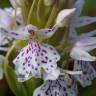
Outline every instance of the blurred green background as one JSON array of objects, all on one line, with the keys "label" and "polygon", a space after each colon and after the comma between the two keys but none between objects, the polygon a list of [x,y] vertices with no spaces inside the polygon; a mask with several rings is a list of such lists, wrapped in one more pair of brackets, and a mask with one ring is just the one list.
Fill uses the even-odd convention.
[{"label": "blurred green background", "polygon": [[[96,0],[85,0],[85,3],[84,8],[81,15],[96,16]],[[96,80],[94,80],[93,84],[90,86],[85,88],[81,88],[81,86],[79,91],[80,92],[79,96],[96,96]],[[0,81],[0,96],[6,96],[4,95],[8,96],[12,96],[7,94],[6,95],[6,91],[8,94],[8,87],[6,87],[6,82],[4,81]],[[81,34],[81,32],[90,31],[94,29],[96,29],[96,23],[93,24],[89,25],[91,26],[87,26],[83,28],[79,28],[79,30],[78,30]],[[11,6],[10,5],[9,0],[0,0],[0,8],[3,8]],[[10,94],[10,91],[9,92]]]}]

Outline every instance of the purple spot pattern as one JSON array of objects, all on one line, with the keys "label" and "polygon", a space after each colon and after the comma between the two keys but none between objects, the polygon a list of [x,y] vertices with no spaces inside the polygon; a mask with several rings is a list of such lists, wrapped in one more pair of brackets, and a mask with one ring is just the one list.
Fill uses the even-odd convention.
[{"label": "purple spot pattern", "polygon": [[[14,59],[13,63],[15,64],[15,67],[17,75],[23,74],[24,75],[23,78],[24,80],[24,77],[29,78],[30,76],[32,77],[41,78],[41,69],[43,68],[45,72],[49,73],[50,72],[57,68],[57,63],[56,65],[57,61],[61,58],[60,57],[56,50],[50,45],[46,44],[42,44],[42,45],[37,42],[34,42],[27,45],[27,46],[22,49],[18,56]],[[23,77],[18,77],[21,78]],[[51,63],[50,61],[51,59]]]},{"label": "purple spot pattern", "polygon": [[[61,78],[60,76],[60,78],[54,81],[47,81],[40,87],[38,88],[40,89],[35,90],[34,95],[35,96],[77,96],[77,92],[74,92],[77,90],[77,86],[74,85],[77,83],[75,82],[76,83],[72,82],[72,85],[70,85],[70,87],[66,85],[65,80],[64,82],[64,77]],[[74,89],[72,86],[75,86]]]},{"label": "purple spot pattern", "polygon": [[96,72],[92,65],[91,66],[90,62],[84,61],[75,61],[74,66],[74,71],[82,71],[83,73],[84,74],[74,76],[80,83],[83,87],[85,87],[91,85],[93,79],[96,78]]},{"label": "purple spot pattern", "polygon": [[44,36],[49,37],[51,37],[57,30],[58,28],[55,24],[52,28],[48,29],[49,28],[45,29],[39,30],[43,32]]}]

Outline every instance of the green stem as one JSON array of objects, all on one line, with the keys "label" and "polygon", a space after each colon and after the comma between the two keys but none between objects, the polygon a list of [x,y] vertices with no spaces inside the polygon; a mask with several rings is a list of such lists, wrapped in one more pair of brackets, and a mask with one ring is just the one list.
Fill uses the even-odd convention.
[{"label": "green stem", "polygon": [[11,53],[16,45],[16,42],[13,42],[13,44],[9,50],[6,55],[6,56],[7,61]]},{"label": "green stem", "polygon": [[43,0],[39,0],[37,6],[37,12],[36,10],[37,20],[39,22],[41,22],[40,18],[40,14],[38,13],[40,13],[40,9],[42,1]]},{"label": "green stem", "polygon": [[37,2],[37,0],[34,0],[32,4],[28,15],[27,24],[28,24],[32,23],[30,22],[32,15],[32,14],[34,10],[35,5]]},{"label": "green stem", "polygon": [[46,28],[50,27],[54,20],[54,19],[56,16],[58,9],[58,7],[57,4],[58,6],[57,2],[56,2],[53,7],[51,13],[45,26],[45,28]]}]

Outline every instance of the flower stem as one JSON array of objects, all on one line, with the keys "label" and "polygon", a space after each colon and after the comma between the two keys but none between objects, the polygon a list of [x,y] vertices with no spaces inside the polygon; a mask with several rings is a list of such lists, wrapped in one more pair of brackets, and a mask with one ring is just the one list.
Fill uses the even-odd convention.
[{"label": "flower stem", "polygon": [[37,0],[33,0],[33,3],[32,4],[28,15],[27,24],[28,24],[32,23],[30,22],[32,15],[32,14],[34,10],[35,5],[37,2]]},{"label": "flower stem", "polygon": [[56,2],[53,7],[51,13],[45,26],[45,28],[47,28],[51,26],[54,20],[54,18],[55,18],[58,11],[58,7],[57,4],[58,6],[57,2]]},{"label": "flower stem", "polygon": [[16,42],[13,42],[13,44],[9,50],[6,55],[6,59],[8,59],[11,53],[16,45]]}]

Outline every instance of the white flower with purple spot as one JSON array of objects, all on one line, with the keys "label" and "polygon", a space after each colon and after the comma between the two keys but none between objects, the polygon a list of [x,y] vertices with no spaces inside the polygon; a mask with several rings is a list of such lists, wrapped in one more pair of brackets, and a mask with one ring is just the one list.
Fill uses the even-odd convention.
[{"label": "white flower with purple spot", "polygon": [[65,81],[64,77],[60,77],[56,80],[52,81],[48,81],[44,82],[44,84],[40,86],[40,87],[35,90],[33,96],[77,96],[78,93],[77,86],[76,82],[70,78],[71,79],[71,83],[67,85]]},{"label": "white flower with purple spot", "polygon": [[[6,30],[3,28],[1,28],[1,29],[4,35],[5,34],[6,34],[16,39],[20,39],[29,40],[29,41],[28,45],[24,47],[16,58],[13,62],[15,65],[16,73],[19,81],[22,82],[29,79],[33,77],[39,78],[44,77],[44,80],[50,79],[54,80],[58,78],[60,72],[58,68],[57,67],[57,61],[61,60],[60,59],[60,57],[57,51],[52,46],[47,44],[43,44],[39,43],[37,39],[42,36],[44,36],[44,38],[48,38],[52,36],[56,31],[58,28],[58,27],[54,25],[52,28],[48,29],[49,28],[45,29],[38,30],[37,27],[36,27],[32,25],[27,25],[27,26],[19,28],[17,31],[10,31]],[[51,77],[53,76],[54,78]],[[46,77],[45,75],[46,73]]]},{"label": "white flower with purple spot", "polygon": [[92,66],[90,62],[82,61],[75,61],[74,64],[74,69],[72,70],[77,71],[82,71],[82,74],[73,76],[77,79],[75,80],[78,80],[83,87],[84,87],[88,86],[92,84],[92,81],[95,77],[96,79],[96,71],[93,66]]},{"label": "white flower with purple spot", "polygon": [[[54,79],[54,80],[58,78],[59,74],[54,74],[56,72],[53,72],[58,70],[57,67],[57,62],[60,58],[60,57],[56,50],[50,45],[46,44],[42,44],[42,45],[37,42],[33,42],[29,43],[26,47],[24,47],[16,58],[13,62],[15,64],[15,68],[17,76],[18,76],[18,80],[22,82],[29,79],[33,77],[38,78],[42,78],[43,73],[49,74],[45,76],[49,76],[47,77],[43,78],[47,80],[47,78],[49,79]],[[52,72],[54,77],[54,78],[51,77],[51,76]],[[59,70],[58,73],[60,73]]]}]

